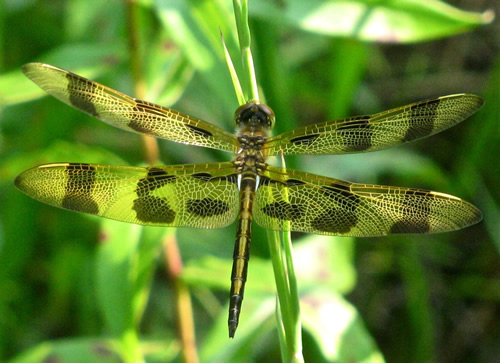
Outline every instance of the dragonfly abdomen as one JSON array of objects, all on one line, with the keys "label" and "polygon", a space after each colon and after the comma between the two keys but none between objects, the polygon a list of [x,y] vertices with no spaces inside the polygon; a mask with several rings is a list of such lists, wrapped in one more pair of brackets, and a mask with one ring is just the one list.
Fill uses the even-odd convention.
[{"label": "dragonfly abdomen", "polygon": [[231,283],[228,324],[229,330],[229,335],[232,339],[237,328],[244,294],[244,289],[247,277],[249,255],[252,227],[252,209],[256,186],[256,174],[250,171],[242,173],[240,191],[240,213],[233,257],[233,264],[231,278]]}]

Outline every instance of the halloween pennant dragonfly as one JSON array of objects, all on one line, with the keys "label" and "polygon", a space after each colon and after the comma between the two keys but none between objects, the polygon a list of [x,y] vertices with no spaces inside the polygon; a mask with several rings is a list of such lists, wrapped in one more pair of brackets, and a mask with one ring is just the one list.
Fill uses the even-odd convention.
[{"label": "halloween pennant dragonfly", "polygon": [[26,76],[48,93],[69,105],[116,127],[173,141],[221,150],[235,154],[233,161],[193,164],[141,167],[70,163],[57,163],[42,165],[25,171],[16,178],[15,185],[26,194],[45,203],[58,207],[131,223],[153,226],[209,228],[226,227],[238,218],[231,283],[228,325],[230,338],[234,336],[238,323],[247,274],[252,221],[267,229],[305,232],[328,235],[364,237],[406,233],[430,233],[457,230],[479,222],[482,214],[475,206],[457,197],[428,190],[354,183],[312,174],[297,170],[275,167],[265,163],[268,156],[286,154],[339,154],[375,151],[423,138],[445,130],[473,114],[484,103],[480,97],[469,94],[456,94],[419,102],[371,115],[353,117],[309,125],[274,136],[269,135],[274,123],[274,113],[267,105],[252,101],[239,107],[235,113],[236,135],[206,122],[170,109],[136,99],[67,71],[46,64],[30,63],[22,67]]}]

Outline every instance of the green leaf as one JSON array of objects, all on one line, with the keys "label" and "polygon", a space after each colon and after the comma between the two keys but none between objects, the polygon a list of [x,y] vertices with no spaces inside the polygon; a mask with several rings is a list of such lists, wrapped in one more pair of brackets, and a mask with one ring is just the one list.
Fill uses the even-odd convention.
[{"label": "green leaf", "polygon": [[[124,58],[123,48],[118,45],[86,44],[70,44],[63,45],[40,57],[36,60],[63,68],[88,78],[93,78],[103,73]],[[11,72],[5,73],[0,76],[0,109],[6,106],[29,101],[47,95],[47,93],[41,89],[26,77],[21,71],[21,68]]]},{"label": "green leaf", "polygon": [[112,336],[122,338],[122,354],[132,361],[139,360],[137,327],[143,313],[149,291],[152,274],[155,265],[154,261],[157,255],[159,242],[163,233],[169,230],[160,228],[146,228],[137,225],[127,224],[109,220],[105,220],[102,225],[102,236],[104,243],[99,252],[96,263],[97,269],[96,277],[97,283],[97,294],[107,327]]},{"label": "green leaf", "polygon": [[360,42],[349,39],[338,39],[335,41],[331,41],[331,51],[328,53],[331,54],[330,69],[329,73],[330,77],[331,91],[329,99],[329,119],[339,119],[344,117],[348,117],[351,105],[365,74],[366,69],[368,65],[368,45]]},{"label": "green leaf", "polygon": [[347,237],[335,237],[315,235],[308,235],[302,239],[300,243],[295,244],[294,255],[294,261],[299,288],[302,292],[306,291],[313,286],[322,286],[339,293],[348,293],[354,288],[356,280],[356,271],[354,267],[354,239]]},{"label": "green leaf", "polygon": [[221,35],[221,39],[223,46],[225,55],[226,63],[230,73],[234,89],[235,89],[236,96],[238,100],[238,104],[240,105],[244,104],[246,100],[245,99],[244,93],[235,68],[231,58],[231,56],[224,42],[224,39],[222,33]]},{"label": "green leaf", "polygon": [[[313,159],[307,155],[302,158],[304,165],[313,165],[307,170],[315,173],[346,180],[362,180],[368,183],[377,183],[377,180],[380,175],[389,175],[398,177],[399,183],[416,186],[415,181],[420,186],[431,189],[439,187],[448,186],[446,192],[453,193],[453,186],[449,176],[434,160],[416,153],[416,151],[408,147],[397,147],[391,150],[385,150],[371,153],[344,155],[340,158],[332,160],[325,156],[315,156],[317,164],[308,161]],[[330,169],[336,172],[329,175],[324,170],[324,163],[330,164]],[[322,163],[322,157],[325,161]]]},{"label": "green leaf", "polygon": [[[458,183],[472,195],[476,195],[482,202],[481,208],[485,217],[484,222],[486,229],[498,252],[500,253],[500,211],[500,203],[497,191],[497,186],[500,181],[500,168],[496,158],[498,151],[498,130],[500,110],[500,54],[497,54],[495,66],[490,76],[487,88],[484,95],[486,106],[474,116],[475,120],[468,124],[468,132],[475,137],[468,137],[463,139],[459,154],[455,159],[454,168],[460,179]],[[482,169],[481,176],[477,173]]]},{"label": "green leaf", "polygon": [[[228,345],[228,328],[227,324],[228,304],[219,309],[218,314],[203,342],[200,352],[200,359],[204,362],[215,362],[219,363],[240,361],[242,357],[254,355],[253,348],[276,326],[273,317],[275,310],[275,288],[272,267],[270,262],[253,256],[249,268],[249,278],[246,285],[243,306],[237,333],[234,339]],[[230,286],[231,260],[218,258],[211,256],[206,256],[198,260],[192,259],[185,265],[181,278],[195,290],[198,287],[209,287],[228,292]],[[207,306],[205,310],[210,310]]]},{"label": "green leaf", "polygon": [[5,162],[2,169],[3,173],[0,177],[0,182],[8,181],[13,181],[16,176],[22,171],[40,164],[51,163],[55,161],[66,160],[70,160],[73,162],[78,162],[104,164],[125,165],[126,163],[114,153],[100,147],[86,145],[67,141],[58,140],[53,142],[47,148],[33,152],[26,152],[21,155],[18,155]]},{"label": "green leaf", "polygon": [[246,288],[245,292],[244,309],[240,317],[240,322],[235,338],[228,344],[227,329],[227,309],[223,310],[216,320],[210,333],[204,340],[200,352],[200,359],[202,362],[227,363],[248,361],[248,357],[255,357],[256,352],[265,341],[269,341],[269,333],[275,329],[276,322],[272,317],[275,311],[275,297],[255,294],[253,290]]},{"label": "green leaf", "polygon": [[233,33],[234,25],[227,3],[216,1],[206,1],[202,2],[196,1],[189,2],[177,0],[157,0],[155,4],[159,18],[168,33],[182,51],[193,67],[202,75],[203,79],[213,93],[230,109],[234,108],[234,93],[229,73],[225,65],[224,52],[220,40],[219,29],[226,36],[225,41],[230,49],[237,49]]},{"label": "green leaf", "polygon": [[[231,344],[227,344],[227,303],[220,312],[201,350],[202,361],[230,362],[237,356],[242,357],[238,352],[245,347],[257,345],[275,328],[276,321],[271,317],[275,314],[276,291],[271,262],[253,257],[249,266],[248,278],[239,326],[235,339]],[[301,307],[308,306],[310,295],[317,291],[338,291],[346,294],[353,288],[355,281],[355,270],[353,264],[353,239],[318,236],[309,236],[294,244],[294,262],[301,300]],[[212,256],[207,256],[197,260],[190,260],[184,268],[182,278],[192,286],[208,286],[226,291],[229,289],[229,276],[231,269],[231,261],[217,258]]]},{"label": "green leaf", "polygon": [[[82,339],[75,339],[55,340],[39,344],[9,361],[11,363],[53,362],[61,362],[82,363],[93,362],[106,363],[123,362],[120,356],[117,348],[120,344],[117,340],[97,338],[84,338]],[[172,361],[178,355],[179,350],[175,343],[167,339],[163,339],[158,341],[149,341],[140,343],[142,350],[146,352],[145,357],[152,362],[163,362]]]},{"label": "green leaf", "polygon": [[117,343],[116,341],[104,339],[91,339],[84,339],[66,340],[45,342],[36,346],[10,361],[12,363],[50,362],[48,361],[61,362],[83,363],[88,362],[122,362],[116,349]]},{"label": "green leaf", "polygon": [[[208,287],[229,292],[230,284],[230,276],[232,264],[232,260],[219,258],[208,255],[198,259],[193,259],[188,261],[185,266],[182,273],[182,279],[191,286]],[[250,266],[252,273],[260,277],[253,282],[249,275],[249,282],[251,282],[251,287],[262,293],[273,294],[275,290],[273,282],[273,273],[268,261],[263,260],[257,257],[253,257]]]},{"label": "green leaf", "polygon": [[166,56],[163,52],[155,51],[151,51],[151,56],[148,60],[147,70],[148,76],[148,89],[146,99],[168,107],[178,101],[183,94],[194,73],[194,69],[183,54],[179,52],[172,53]]},{"label": "green leaf", "polygon": [[355,308],[343,298],[328,290],[324,289],[318,289],[303,296],[302,301],[302,316],[305,329],[313,336],[324,359],[315,359],[316,362],[322,361],[347,362],[384,362],[383,358],[365,327]]},{"label": "green leaf", "polygon": [[489,11],[482,13],[469,12],[458,9],[440,1],[434,0],[403,0],[391,1],[371,0],[331,1],[313,0],[309,1],[295,0],[288,0],[282,8],[274,2],[255,0],[250,8],[251,14],[273,22],[280,21],[307,31],[326,35],[348,37],[368,41],[403,43],[419,42],[449,36],[470,30],[478,26],[490,23],[494,17],[493,12]]},{"label": "green leaf", "polygon": [[96,261],[97,272],[96,270],[97,293],[108,331],[115,337],[119,337],[132,325],[133,319],[133,314],[132,303],[134,292],[135,282],[132,276],[132,272],[134,267],[134,260],[138,247],[142,230],[141,226],[133,225],[105,220],[102,225],[103,243],[98,254]]}]

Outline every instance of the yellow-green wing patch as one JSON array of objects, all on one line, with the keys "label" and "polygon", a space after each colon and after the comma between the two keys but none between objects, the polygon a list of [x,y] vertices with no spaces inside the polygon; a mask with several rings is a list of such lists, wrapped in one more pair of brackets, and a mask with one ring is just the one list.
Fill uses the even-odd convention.
[{"label": "yellow-green wing patch", "polygon": [[198,228],[218,228],[226,226],[233,222],[238,214],[239,200],[237,178],[233,164],[229,162],[224,163],[192,164],[152,167],[138,167],[67,163],[47,164],[27,170],[17,177],[15,183],[18,188],[31,197],[53,206],[136,224],[162,226],[184,226]]},{"label": "yellow-green wing patch", "polygon": [[29,63],[23,66],[23,71],[31,80],[48,93],[61,101],[98,119],[119,128],[134,132],[162,138],[177,142],[190,144],[232,152],[236,152],[238,143],[234,135],[212,124],[164,107],[130,97],[117,91],[72,73],[47,64],[37,63]]},{"label": "yellow-green wing patch", "polygon": [[480,97],[470,94],[456,94],[423,101],[382,112],[373,115],[359,116],[305,126],[270,138],[264,146],[264,151],[267,155],[288,154],[338,154],[374,151],[389,148],[393,146],[427,137],[447,129],[464,120],[481,107],[483,101]]},{"label": "yellow-green wing patch", "polygon": [[353,183],[289,169],[270,167],[261,174],[253,211],[254,220],[260,225],[269,229],[299,231],[318,234],[363,237],[405,233],[430,233],[457,230],[481,221],[481,212],[470,203],[453,196],[426,190]]}]

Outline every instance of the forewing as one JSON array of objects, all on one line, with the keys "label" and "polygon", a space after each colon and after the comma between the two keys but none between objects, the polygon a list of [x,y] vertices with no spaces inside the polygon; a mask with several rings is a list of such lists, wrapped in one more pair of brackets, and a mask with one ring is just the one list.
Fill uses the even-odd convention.
[{"label": "forewing", "polygon": [[479,222],[482,217],[480,211],[470,203],[453,196],[426,190],[353,183],[289,169],[282,169],[270,166],[261,175],[253,210],[254,220],[263,227],[275,230],[287,230],[329,235],[366,237],[392,234],[429,233],[457,230]]},{"label": "forewing", "polygon": [[45,91],[59,100],[100,120],[119,128],[134,132],[162,138],[177,142],[190,144],[232,152],[236,152],[238,143],[234,135],[216,126],[181,113],[155,104],[135,99],[112,89],[72,73],[47,64],[37,63],[29,63],[23,66],[24,74]]},{"label": "forewing", "polygon": [[112,166],[106,165],[67,163],[46,164],[25,171],[16,178],[15,184],[22,191],[33,198],[53,206],[131,223],[156,226],[182,226],[200,228],[220,228],[228,225],[235,220],[239,209],[239,194],[237,186],[237,178],[233,164],[229,162],[223,163],[193,164],[153,167]]},{"label": "forewing", "polygon": [[270,138],[264,146],[264,150],[268,155],[289,154],[341,154],[374,151],[389,148],[393,146],[427,137],[447,129],[464,120],[481,107],[483,101],[480,97],[470,94],[456,94],[423,101],[382,112],[373,115],[359,116],[305,126]]}]

